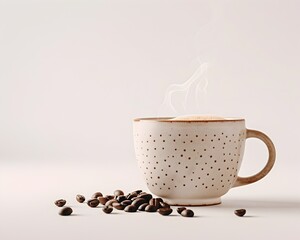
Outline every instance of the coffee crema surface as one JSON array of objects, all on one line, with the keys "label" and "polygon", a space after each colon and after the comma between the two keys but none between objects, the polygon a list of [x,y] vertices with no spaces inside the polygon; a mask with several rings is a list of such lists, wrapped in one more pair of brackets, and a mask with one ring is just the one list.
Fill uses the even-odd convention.
[{"label": "coffee crema surface", "polygon": [[169,119],[172,121],[198,121],[205,120],[203,121],[210,120],[223,120],[227,119],[219,116],[209,115],[182,115],[184,116],[180,116],[173,118]]}]

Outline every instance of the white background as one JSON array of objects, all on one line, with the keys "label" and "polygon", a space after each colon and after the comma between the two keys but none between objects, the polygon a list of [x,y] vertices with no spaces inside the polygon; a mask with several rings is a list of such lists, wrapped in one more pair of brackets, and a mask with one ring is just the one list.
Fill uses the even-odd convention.
[{"label": "white background", "polygon": [[[261,1],[257,0],[247,1],[123,1],[119,0],[87,1],[6,1],[0,0],[0,220],[0,239],[56,239],[107,236],[118,238],[127,235],[134,238],[146,233],[145,239],[161,236],[170,237],[203,237],[260,238],[273,236],[281,238],[288,232],[290,239],[297,239],[300,203],[299,184],[299,136],[300,111],[299,78],[300,34],[299,1]],[[188,102],[188,111],[179,110],[177,114],[202,114],[207,112],[223,116],[245,117],[247,127],[262,130],[270,136],[277,148],[277,162],[270,175],[257,184],[232,190],[224,197],[222,205],[211,207],[194,209],[198,218],[186,219],[178,217],[162,218],[156,215],[138,214],[134,215],[118,214],[103,217],[101,210],[88,209],[75,203],[74,196],[80,192],[88,196],[95,191],[102,191],[107,194],[119,187],[127,191],[146,188],[138,171],[133,151],[132,118],[175,114],[167,109],[160,111],[167,89],[172,84],[183,84],[203,62],[208,64],[206,75],[208,85],[200,103]],[[254,140],[248,140],[241,175],[251,175],[264,166],[267,154],[263,144]],[[52,202],[58,198],[66,198],[74,208],[74,218],[61,218]],[[232,211],[239,207],[247,207],[250,217],[241,219],[233,216]],[[177,96],[177,102],[181,102],[182,96]],[[151,227],[157,230],[150,233]]]}]

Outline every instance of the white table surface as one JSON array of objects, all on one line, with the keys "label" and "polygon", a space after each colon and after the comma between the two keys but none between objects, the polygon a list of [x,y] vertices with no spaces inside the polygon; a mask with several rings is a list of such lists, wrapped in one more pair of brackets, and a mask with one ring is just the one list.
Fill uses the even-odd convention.
[{"label": "white table surface", "polygon": [[[222,199],[222,204],[208,207],[192,207],[195,213],[195,218],[184,218],[178,215],[175,206],[172,216],[161,216],[157,213],[147,213],[143,212],[131,213],[116,210],[111,214],[107,215],[102,212],[101,207],[91,208],[83,204],[79,204],[75,199],[76,194],[84,194],[87,198],[97,191],[101,191],[104,194],[110,194],[116,189],[122,189],[126,192],[141,189],[148,191],[143,182],[134,162],[120,165],[115,165],[108,162],[106,166],[101,166],[87,161],[81,165],[69,163],[59,164],[52,164],[48,162],[36,164],[21,164],[7,163],[1,165],[0,174],[0,207],[0,240],[35,239],[70,239],[74,240],[107,238],[116,239],[217,239],[300,239],[300,202],[299,189],[296,188],[297,184],[290,184],[291,178],[280,177],[281,171],[275,169],[272,174],[260,182],[255,184],[230,190]],[[54,205],[54,201],[60,198],[68,200],[66,206],[72,206],[74,213],[65,217],[58,215],[59,208]],[[234,215],[233,210],[244,207],[247,211],[246,216],[241,218]]]}]

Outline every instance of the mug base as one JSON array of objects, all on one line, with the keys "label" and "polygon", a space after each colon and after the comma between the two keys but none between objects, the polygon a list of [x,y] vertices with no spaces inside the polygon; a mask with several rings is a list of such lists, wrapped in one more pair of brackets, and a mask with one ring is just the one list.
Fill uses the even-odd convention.
[{"label": "mug base", "polygon": [[163,198],[164,201],[170,205],[175,206],[207,206],[221,204],[221,198],[200,199],[177,199]]}]

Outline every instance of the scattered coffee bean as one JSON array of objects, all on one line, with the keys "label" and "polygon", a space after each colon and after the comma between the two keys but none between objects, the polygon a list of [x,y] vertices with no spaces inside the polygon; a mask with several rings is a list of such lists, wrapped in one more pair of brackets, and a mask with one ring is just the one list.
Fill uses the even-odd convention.
[{"label": "scattered coffee bean", "polygon": [[137,197],[138,194],[135,192],[131,192],[133,193],[129,193],[126,197],[129,201],[130,200],[135,197]]},{"label": "scattered coffee bean", "polygon": [[136,190],[131,193],[136,193],[137,195],[141,193],[143,191],[141,190]]},{"label": "scattered coffee bean", "polygon": [[98,199],[96,198],[92,199],[91,199],[87,201],[87,205],[93,208],[97,207],[99,204],[100,203]]},{"label": "scattered coffee bean", "polygon": [[235,215],[239,216],[240,217],[244,216],[246,214],[246,210],[244,209],[238,209],[234,211]]},{"label": "scattered coffee bean", "polygon": [[129,200],[133,201],[138,198],[140,197],[137,196],[132,198]]},{"label": "scattered coffee bean", "polygon": [[119,202],[121,202],[127,199],[126,196],[122,195],[120,195],[116,197],[116,200]]},{"label": "scattered coffee bean", "polygon": [[164,202],[160,202],[160,207],[163,208],[170,208],[170,205]]},{"label": "scattered coffee bean", "polygon": [[148,212],[156,212],[157,211],[157,207],[154,205],[149,205],[145,207],[145,211]]},{"label": "scattered coffee bean", "polygon": [[142,198],[136,198],[132,203],[132,205],[136,206],[138,208],[141,204],[146,203],[146,200]]},{"label": "scattered coffee bean", "polygon": [[105,197],[99,197],[97,198],[102,205],[105,205],[108,200],[109,202],[109,199]]},{"label": "scattered coffee bean", "polygon": [[124,206],[126,206],[131,205],[132,201],[130,200],[125,200],[120,203],[120,204]]},{"label": "scattered coffee bean", "polygon": [[164,201],[160,198],[152,198],[151,200],[150,198],[149,205],[154,205],[156,208],[157,209],[161,207],[160,203]]},{"label": "scattered coffee bean", "polygon": [[151,201],[149,200],[152,199],[152,195],[147,193],[141,193],[137,196],[140,198],[144,198],[147,202]]},{"label": "scattered coffee bean", "polygon": [[64,216],[68,216],[72,214],[73,210],[69,207],[65,207],[63,208],[59,211],[60,216],[61,215]]},{"label": "scattered coffee bean", "polygon": [[85,201],[85,197],[83,195],[79,195],[79,193],[76,197],[76,199],[79,203],[83,203]]},{"label": "scattered coffee bean", "polygon": [[138,209],[140,211],[145,211],[145,208],[149,205],[146,201],[146,203],[141,204]]},{"label": "scattered coffee bean", "polygon": [[124,192],[121,190],[115,190],[114,193],[115,198],[116,197],[122,195],[124,195]]},{"label": "scattered coffee bean", "polygon": [[112,206],[113,203],[117,203],[117,200],[113,199],[110,200],[105,203],[105,206]]},{"label": "scattered coffee bean", "polygon": [[66,200],[62,199],[58,199],[60,200],[57,200],[54,202],[56,206],[61,207],[62,207],[66,204]]},{"label": "scattered coffee bean", "polygon": [[97,192],[93,194],[91,198],[92,199],[99,198],[97,197],[102,197],[103,196],[101,192]]},{"label": "scattered coffee bean", "polygon": [[180,216],[187,217],[193,217],[194,216],[194,212],[193,211],[189,209],[187,209],[183,210],[180,214],[182,215]]},{"label": "scattered coffee bean", "polygon": [[137,208],[133,205],[129,205],[125,207],[124,211],[127,212],[136,212],[137,210]]},{"label": "scattered coffee bean", "polygon": [[102,211],[107,214],[110,214],[113,210],[114,209],[110,206],[106,206],[102,208]]},{"label": "scattered coffee bean", "polygon": [[178,209],[177,207],[177,211],[180,215],[182,211],[187,209],[184,207],[179,207]]},{"label": "scattered coffee bean", "polygon": [[125,206],[120,204],[121,203],[115,202],[113,204],[112,202],[112,207],[113,207],[119,210],[124,210]]},{"label": "scattered coffee bean", "polygon": [[114,195],[106,195],[105,197],[109,200],[114,199]]},{"label": "scattered coffee bean", "polygon": [[162,208],[158,209],[158,212],[162,215],[167,216],[165,215],[170,215],[171,214],[173,210],[171,208],[165,207],[167,208]]}]

